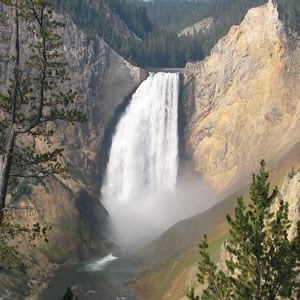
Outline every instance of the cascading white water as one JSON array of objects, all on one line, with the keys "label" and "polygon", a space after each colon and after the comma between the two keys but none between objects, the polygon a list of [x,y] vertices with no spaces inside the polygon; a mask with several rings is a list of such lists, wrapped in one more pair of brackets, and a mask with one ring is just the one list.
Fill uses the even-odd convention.
[{"label": "cascading white water", "polygon": [[107,182],[104,197],[105,201],[122,202],[127,202],[136,197],[141,192],[151,192],[161,188],[168,189],[173,189],[175,185],[177,175],[178,145],[177,126],[179,83],[179,74],[175,73],[159,73],[155,74],[150,74],[149,78],[142,83],[134,95],[130,104],[124,115],[117,126],[113,140],[107,170]]},{"label": "cascading white water", "polygon": [[79,269],[79,271],[92,272],[96,272],[103,271],[109,264],[118,259],[118,258],[114,256],[111,253],[101,258],[95,258],[91,260],[85,265]]},{"label": "cascading white water", "polygon": [[133,96],[131,102],[117,127],[113,138],[109,160],[107,167],[106,182],[102,189],[102,194],[104,203],[113,219],[119,217],[119,215],[114,216],[115,212],[122,210],[125,214],[130,215],[129,210],[135,210],[135,218],[143,214],[143,208],[145,203],[149,201],[149,196],[157,192],[164,190],[170,190],[174,189],[176,183],[178,163],[178,134],[177,130],[178,124],[179,73],[157,73],[151,75],[142,83]]}]

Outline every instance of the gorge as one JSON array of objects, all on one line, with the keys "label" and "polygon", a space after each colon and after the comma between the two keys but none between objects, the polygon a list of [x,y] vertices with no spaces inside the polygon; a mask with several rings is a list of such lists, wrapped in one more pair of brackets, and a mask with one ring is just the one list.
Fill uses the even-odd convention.
[{"label": "gorge", "polygon": [[[53,229],[49,235],[50,244],[39,243],[34,250],[25,245],[26,262],[29,266],[28,277],[18,280],[15,275],[0,273],[0,293],[4,295],[7,289],[14,290],[14,299],[44,299],[36,295],[47,286],[46,281],[58,265],[75,265],[89,257],[114,257],[137,250],[154,237],[159,237],[143,248],[135,257],[145,265],[142,273],[132,285],[140,300],[184,299],[182,291],[195,277],[196,245],[204,232],[212,232],[213,236],[221,239],[225,237],[224,216],[233,209],[232,193],[243,190],[262,158],[266,159],[272,171],[272,183],[280,185],[292,166],[299,167],[300,85],[300,36],[287,27],[276,1],[269,1],[265,5],[251,9],[239,26],[235,25],[216,45],[209,56],[202,61],[188,63],[181,73],[150,73],[129,63],[108,46],[101,37],[84,33],[67,17],[57,16],[58,20],[64,20],[65,25],[61,30],[64,46],[64,54],[71,73],[70,86],[78,91],[76,105],[87,114],[88,122],[71,126],[59,124],[56,134],[49,139],[52,144],[66,148],[64,159],[69,168],[70,178],[64,179],[57,177],[48,181],[48,192],[39,186],[34,186],[30,195],[24,194],[18,201],[19,206],[31,208],[15,218],[23,224],[41,222],[52,225]],[[0,76],[0,89],[8,84],[9,78],[1,71]],[[177,223],[213,206],[216,200],[225,199],[205,213]],[[298,174],[292,182],[296,195]],[[114,276],[120,271],[113,268],[109,276]],[[294,212],[293,219],[299,218]],[[45,145],[39,142],[39,148]],[[292,206],[297,210],[297,203]],[[62,275],[59,280],[64,283]]]}]

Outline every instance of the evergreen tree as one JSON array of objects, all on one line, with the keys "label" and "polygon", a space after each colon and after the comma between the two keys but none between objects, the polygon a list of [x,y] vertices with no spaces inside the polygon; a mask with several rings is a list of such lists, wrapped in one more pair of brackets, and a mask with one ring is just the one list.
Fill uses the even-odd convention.
[{"label": "evergreen tree", "polygon": [[[230,226],[230,238],[226,244],[226,250],[230,258],[226,260],[227,272],[219,271],[215,263],[210,260],[208,252],[208,245],[206,235],[200,246],[200,256],[198,282],[208,284],[203,293],[202,299],[270,299],[278,299],[279,296],[285,299],[299,298],[299,265],[300,254],[299,250],[300,230],[299,222],[297,235],[292,241],[288,241],[288,231],[291,225],[288,215],[288,203],[281,201],[277,187],[270,192],[270,184],[268,180],[268,173],[265,169],[265,162],[262,160],[259,174],[253,175],[253,179],[250,189],[250,204],[246,206],[242,197],[238,198],[238,204],[235,210],[235,219],[227,215],[227,220]],[[198,299],[192,288],[187,294],[188,298],[192,300]]]},{"label": "evergreen tree", "polygon": [[68,287],[62,299],[60,300],[78,300],[78,297],[75,297],[74,299],[74,295],[70,287]]},{"label": "evergreen tree", "polygon": [[32,226],[22,226],[12,221],[11,209],[19,209],[15,203],[6,206],[7,194],[16,189],[20,192],[31,190],[23,188],[29,183],[45,183],[43,179],[56,174],[67,178],[67,170],[61,158],[64,149],[51,146],[50,138],[55,132],[55,122],[64,121],[71,122],[84,121],[85,117],[74,105],[76,93],[64,87],[64,83],[68,82],[68,74],[62,51],[62,40],[56,29],[63,25],[54,20],[47,0],[0,0],[0,66],[1,74],[8,78],[8,83],[2,83],[0,94],[0,269],[19,264],[21,260],[21,256],[18,251],[18,244],[24,236],[32,245],[37,237],[47,240],[47,232],[52,228],[37,223]]},{"label": "evergreen tree", "polygon": [[[60,174],[66,177],[66,168],[60,160],[64,148],[52,148],[48,140],[55,133],[53,123],[61,120],[69,122],[84,121],[86,117],[74,107],[76,93],[71,90],[63,91],[63,85],[68,79],[66,64],[63,59],[62,46],[62,40],[56,29],[62,25],[54,20],[47,0],[0,0],[2,19],[2,49],[7,49],[6,53],[2,53],[1,67],[6,73],[9,83],[6,91],[0,91],[0,156],[1,160],[0,185],[0,226],[3,219],[3,211],[6,205],[6,198],[9,186],[20,183],[24,178],[37,178],[41,179],[54,174]],[[43,151],[36,145],[41,141],[48,145],[48,150]]]}]

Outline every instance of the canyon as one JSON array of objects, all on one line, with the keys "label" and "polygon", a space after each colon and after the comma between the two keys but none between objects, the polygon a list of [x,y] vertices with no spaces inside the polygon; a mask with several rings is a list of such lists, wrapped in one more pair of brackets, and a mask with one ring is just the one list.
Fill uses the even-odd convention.
[{"label": "canyon", "polygon": [[[200,175],[201,179],[217,193],[219,200],[246,185],[252,172],[256,170],[261,159],[265,159],[275,171],[280,160],[286,162],[279,170],[285,170],[293,164],[297,168],[300,164],[299,157],[293,155],[299,151],[300,137],[299,133],[300,117],[300,39],[298,34],[289,30],[281,18],[280,9],[273,0],[264,5],[250,10],[240,25],[233,26],[227,35],[219,41],[204,61],[188,63],[182,72],[181,93],[179,112],[181,131],[180,164]],[[37,251],[26,246],[28,264],[32,267],[29,272],[32,290],[38,290],[39,283],[48,277],[57,264],[73,263],[93,255],[104,255],[113,246],[103,232],[109,216],[101,201],[101,189],[114,131],[133,94],[143,80],[147,78],[148,72],[127,62],[110,48],[101,37],[87,35],[80,31],[70,19],[56,15],[57,19],[65,21],[65,25],[60,33],[63,37],[65,58],[68,63],[71,77],[68,86],[78,91],[76,104],[88,117],[88,122],[71,126],[59,125],[51,143],[65,148],[64,159],[69,169],[70,179],[55,178],[49,179],[47,192],[42,186],[34,187],[31,195],[23,196],[18,205],[31,208],[15,215],[23,224],[39,222],[52,225],[53,229],[49,235],[49,245],[40,244]],[[138,257],[150,265],[170,266],[168,260],[179,263],[182,255],[195,247],[199,238],[199,228],[210,231],[210,227],[222,225],[222,219],[218,217],[215,223],[202,224],[201,215],[177,224],[155,241],[142,250]],[[157,283],[156,273],[151,271],[138,279],[134,285],[141,299],[180,299],[183,289],[195,276],[195,267],[189,266],[162,292],[157,292],[157,297],[148,294],[146,283],[149,278]],[[299,219],[299,203],[295,202],[299,193],[299,174],[291,179],[286,179],[282,191],[288,201],[293,201],[292,220]],[[0,73],[0,87],[4,88],[9,80],[4,73]],[[6,277],[1,273],[0,282],[5,283]],[[152,293],[156,293],[158,287],[153,283]],[[4,284],[0,289],[1,294],[8,287]],[[288,155],[296,158],[286,163]],[[218,204],[220,211],[224,212],[223,204]],[[276,180],[281,183],[285,174]],[[30,300],[36,296],[27,295]]]},{"label": "canyon", "polygon": [[[191,285],[196,285],[197,261],[197,245],[205,232],[209,234],[217,256],[221,241],[226,238],[226,213],[233,214],[237,196],[243,195],[247,198],[247,187],[251,180],[251,174],[257,170],[261,159],[265,159],[271,172],[271,182],[282,187],[283,198],[291,204],[290,217],[292,221],[299,220],[299,201],[294,199],[299,190],[298,174],[292,181],[287,175],[294,166],[296,171],[300,167],[299,154],[299,116],[300,53],[299,34],[290,31],[280,17],[280,9],[275,2],[270,1],[263,6],[250,9],[240,25],[232,27],[228,34],[217,43],[210,55],[204,61],[188,63],[184,70],[183,108],[185,113],[184,140],[184,160],[191,162],[194,168],[202,177],[220,196],[223,200],[206,212],[179,222],[139,252],[139,257],[151,267],[132,284],[141,299],[184,299],[184,290]],[[205,195],[199,195],[199,201],[206,201]]]}]

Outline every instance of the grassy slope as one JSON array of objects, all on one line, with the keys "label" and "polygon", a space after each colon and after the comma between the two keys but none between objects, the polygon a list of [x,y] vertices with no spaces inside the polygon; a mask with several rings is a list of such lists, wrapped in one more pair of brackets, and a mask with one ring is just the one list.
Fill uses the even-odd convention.
[{"label": "grassy slope", "polygon": [[[147,263],[158,263],[151,266],[135,281],[131,285],[135,290],[141,300],[185,299],[184,294],[185,289],[196,282],[198,251],[197,243],[200,241],[204,233],[208,234],[210,245],[210,251],[213,258],[217,260],[218,256],[218,250],[223,241],[228,237],[228,227],[225,218],[226,213],[233,213],[237,195],[243,195],[247,200],[248,187],[245,187],[224,200],[203,214],[181,222],[177,224],[160,238],[145,248],[143,253],[146,257],[151,256]],[[281,186],[285,176],[289,172],[293,166],[297,169],[300,167],[300,143],[294,146],[289,152],[275,162],[270,162],[269,166],[270,170],[270,177],[272,185],[276,185]],[[169,239],[173,240],[184,235],[184,232],[189,238],[183,241],[179,238],[183,245],[177,249],[182,249],[173,256],[163,261],[164,253],[160,253],[174,248],[171,241],[168,243],[164,242]],[[155,255],[160,256],[158,260],[154,258]],[[166,247],[169,243],[170,248]],[[197,230],[198,234],[194,235]]]}]

